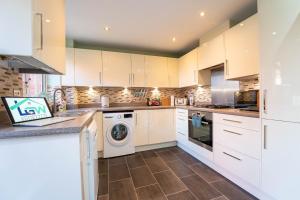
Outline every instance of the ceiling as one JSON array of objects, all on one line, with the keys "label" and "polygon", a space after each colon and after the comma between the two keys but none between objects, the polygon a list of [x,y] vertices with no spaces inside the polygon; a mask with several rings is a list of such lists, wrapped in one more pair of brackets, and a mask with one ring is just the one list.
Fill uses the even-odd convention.
[{"label": "ceiling", "polygon": [[[200,36],[229,19],[236,20],[242,19],[252,13],[256,11],[256,0],[66,0],[67,4],[67,38],[73,40],[77,43],[119,49],[128,49],[147,52],[159,52],[179,55],[190,49],[198,43]],[[200,16],[200,12],[205,12],[205,16]],[[105,26],[109,26],[109,31],[105,31]],[[173,37],[177,38],[175,42],[171,41]]]}]

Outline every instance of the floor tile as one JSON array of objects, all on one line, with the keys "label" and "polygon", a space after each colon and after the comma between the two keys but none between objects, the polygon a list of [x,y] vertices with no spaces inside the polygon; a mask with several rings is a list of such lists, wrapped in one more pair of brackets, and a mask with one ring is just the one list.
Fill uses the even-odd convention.
[{"label": "floor tile", "polygon": [[170,195],[166,198],[168,198],[168,200],[197,200],[192,194],[191,192],[187,191],[182,191],[184,192],[175,193],[177,194]]},{"label": "floor tile", "polygon": [[168,150],[164,150],[166,151],[157,152],[157,153],[165,162],[177,160],[180,159],[176,156],[177,155]]},{"label": "floor tile", "polygon": [[109,166],[122,164],[126,164],[126,161],[124,156],[121,157],[109,158]]},{"label": "floor tile", "polygon": [[181,159],[185,164],[190,165],[195,164],[199,161],[197,159],[190,155],[186,153],[180,153],[176,155],[180,158],[178,159]]},{"label": "floor tile", "polygon": [[106,174],[101,174],[103,175],[99,175],[99,184],[98,195],[104,195],[108,194],[108,175]]},{"label": "floor tile", "polygon": [[185,177],[181,179],[184,183],[197,198],[203,200],[208,200],[218,197],[223,195],[215,189],[211,186],[201,178],[197,175],[195,175],[191,176]]},{"label": "floor tile", "polygon": [[109,181],[114,181],[126,178],[129,178],[130,176],[127,165],[125,164],[121,164],[117,165],[109,166]]},{"label": "floor tile", "polygon": [[163,161],[158,157],[153,157],[145,160],[147,165],[148,165],[152,173],[158,172],[162,171],[167,170],[169,169]]},{"label": "floor tile", "polygon": [[210,168],[204,164],[199,162],[200,163],[198,163],[194,165],[190,166],[196,174],[197,174],[206,181],[209,182],[217,181],[219,180],[223,180],[223,177],[215,171]]},{"label": "floor tile", "polygon": [[158,156],[154,151],[150,150],[148,151],[144,151],[139,153],[143,156],[144,159],[152,158],[153,157],[157,157]]},{"label": "floor tile", "polygon": [[170,171],[166,171],[162,172],[154,174],[154,175],[156,179],[163,191],[166,195],[181,191],[185,190],[186,188],[182,182]]},{"label": "floor tile", "polygon": [[166,198],[165,196],[159,187],[158,184],[154,184],[154,185],[147,186],[140,188],[139,188],[136,190],[138,197],[139,200],[166,200]]},{"label": "floor tile", "polygon": [[109,199],[108,195],[104,195],[102,196],[98,196],[97,200],[109,200]]},{"label": "floor tile", "polygon": [[169,147],[168,150],[176,154],[181,153],[185,153],[183,152],[185,151],[180,148],[176,146],[174,147]]},{"label": "floor tile", "polygon": [[167,164],[173,171],[178,177],[182,177],[190,175],[193,175],[194,173],[191,169],[184,164],[183,161],[179,160],[175,160],[177,161],[167,162]]},{"label": "floor tile", "polygon": [[245,191],[234,184],[228,181],[224,180],[220,181],[219,181],[211,183],[214,187],[222,193],[230,200],[253,200],[257,199]]},{"label": "floor tile", "polygon": [[137,199],[133,184],[132,183],[131,179],[123,179],[123,180],[112,182],[109,185],[109,199],[112,200],[135,200]]},{"label": "floor tile", "polygon": [[107,174],[108,172],[108,159],[106,159],[100,158],[98,161],[98,168],[99,174]]},{"label": "floor tile", "polygon": [[145,165],[145,163],[141,155],[132,155],[127,157],[127,161],[129,168],[133,168],[143,166]]},{"label": "floor tile", "polygon": [[149,170],[148,167],[145,166],[141,167],[140,167],[132,169],[130,171],[135,188],[152,184],[154,184],[156,181],[152,174]]}]

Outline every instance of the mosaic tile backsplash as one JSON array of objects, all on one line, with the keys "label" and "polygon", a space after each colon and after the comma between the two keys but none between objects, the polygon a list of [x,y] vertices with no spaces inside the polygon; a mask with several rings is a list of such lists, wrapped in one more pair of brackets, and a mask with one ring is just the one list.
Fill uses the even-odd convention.
[{"label": "mosaic tile backsplash", "polygon": [[[11,69],[5,68],[5,66],[1,66],[1,63],[0,65],[0,96],[13,96],[14,92],[14,90],[20,90],[22,95],[22,77],[18,72]],[[5,109],[0,98],[0,111],[2,111]]]}]

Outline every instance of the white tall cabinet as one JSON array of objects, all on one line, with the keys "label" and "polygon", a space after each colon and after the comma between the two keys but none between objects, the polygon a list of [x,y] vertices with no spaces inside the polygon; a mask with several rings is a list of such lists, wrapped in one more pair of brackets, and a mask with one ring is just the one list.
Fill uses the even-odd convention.
[{"label": "white tall cabinet", "polygon": [[37,0],[6,0],[1,1],[0,12],[0,23],[3,28],[0,32],[0,55],[30,56],[44,63],[60,73],[65,73],[65,0],[59,0],[43,1]]},{"label": "white tall cabinet", "polygon": [[101,86],[102,84],[102,66],[101,51],[84,49],[75,49],[75,86]]},{"label": "white tall cabinet", "polygon": [[130,54],[124,53],[114,52],[102,51],[103,69],[103,86],[122,87],[127,86],[131,86],[131,59]]},{"label": "white tall cabinet", "polygon": [[297,184],[300,177],[299,169],[300,167],[300,159],[298,154],[299,146],[300,113],[300,92],[299,88],[300,82],[299,76],[300,72],[300,62],[299,57],[300,47],[299,43],[300,27],[300,1],[296,0],[283,1],[281,0],[259,0],[258,4],[260,39],[261,43],[260,48],[261,84],[261,88],[263,92],[261,96],[261,109],[263,136],[262,165],[262,188],[268,195],[277,200],[286,199],[298,199],[299,194]]},{"label": "white tall cabinet", "polygon": [[258,33],[259,35],[258,26],[258,18],[257,13],[237,25],[231,28],[225,32],[226,61],[225,70],[225,79],[232,79],[255,75],[259,73],[259,44]]}]

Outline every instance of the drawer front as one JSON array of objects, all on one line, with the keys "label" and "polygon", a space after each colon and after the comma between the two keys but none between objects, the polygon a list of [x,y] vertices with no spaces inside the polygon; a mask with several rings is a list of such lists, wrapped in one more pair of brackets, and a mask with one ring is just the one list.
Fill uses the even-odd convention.
[{"label": "drawer front", "polygon": [[222,124],[216,123],[214,123],[213,128],[213,132],[214,142],[218,143],[222,145],[235,150],[239,152],[260,160],[261,156],[261,137],[260,132],[231,126],[227,126]]},{"label": "drawer front", "polygon": [[258,131],[260,130],[260,119],[258,118],[246,117],[231,115],[219,114],[215,113],[214,112],[213,117],[214,122],[220,123],[225,125],[237,127],[251,130]]},{"label": "drawer front", "polygon": [[188,110],[182,109],[176,109],[176,116],[187,117],[188,117]]},{"label": "drawer front", "polygon": [[231,173],[237,176],[255,186],[259,186],[260,180],[260,161],[239,153],[235,151],[218,144],[214,146],[214,162],[221,167],[225,169]]}]

